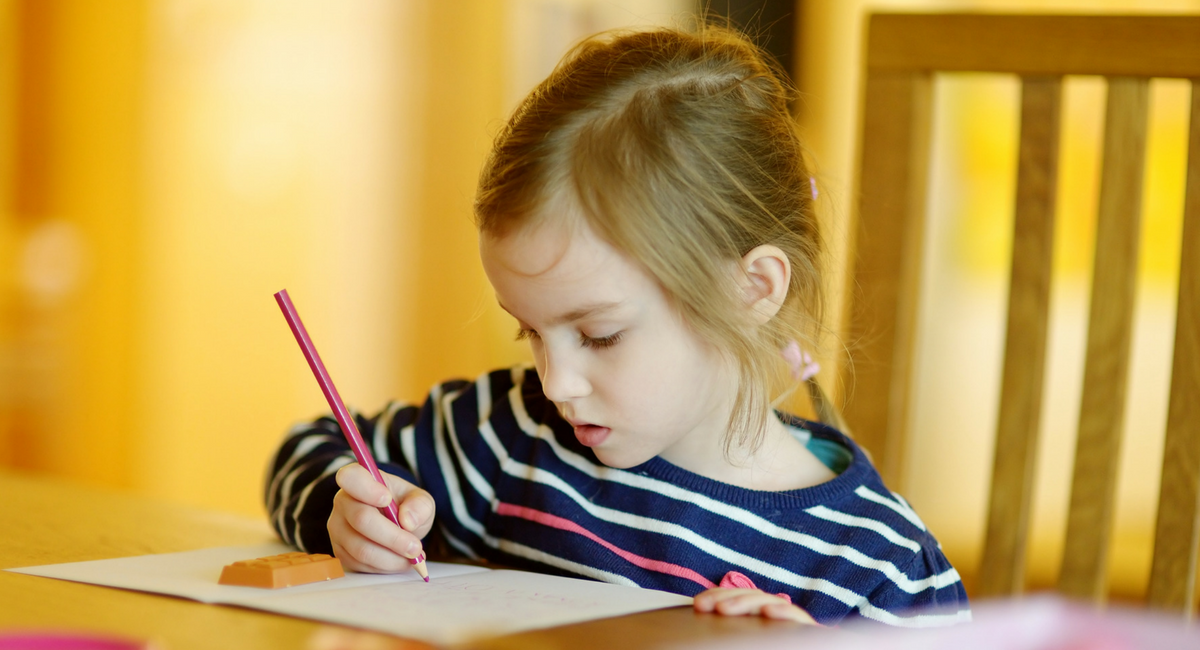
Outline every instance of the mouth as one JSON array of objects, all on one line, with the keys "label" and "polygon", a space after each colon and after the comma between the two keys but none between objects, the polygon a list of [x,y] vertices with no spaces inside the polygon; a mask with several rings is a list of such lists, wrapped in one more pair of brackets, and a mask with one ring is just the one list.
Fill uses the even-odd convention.
[{"label": "mouth", "polygon": [[572,426],[576,437],[579,442],[585,446],[590,448],[599,446],[604,442],[611,433],[611,429],[593,424],[567,420]]}]

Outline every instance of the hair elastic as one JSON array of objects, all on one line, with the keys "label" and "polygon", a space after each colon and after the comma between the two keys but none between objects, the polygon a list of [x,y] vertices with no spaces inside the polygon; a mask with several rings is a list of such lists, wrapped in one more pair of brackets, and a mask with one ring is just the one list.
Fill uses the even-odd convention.
[{"label": "hair elastic", "polygon": [[810,184],[812,199],[815,201],[818,197],[818,191],[816,182],[814,177],[810,177]]},{"label": "hair elastic", "polygon": [[792,376],[799,381],[807,381],[816,376],[820,369],[820,365],[813,359],[809,353],[802,350],[797,341],[792,340],[781,350],[781,354],[790,367]]}]

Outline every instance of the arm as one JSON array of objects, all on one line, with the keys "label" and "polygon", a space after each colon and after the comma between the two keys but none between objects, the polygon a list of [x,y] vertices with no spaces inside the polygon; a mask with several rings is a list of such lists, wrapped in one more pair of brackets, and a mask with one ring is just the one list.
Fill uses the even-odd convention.
[{"label": "arm", "polygon": [[[385,572],[408,568],[407,558],[420,554],[420,540],[431,528],[434,509],[432,498],[415,485],[416,481],[399,447],[397,432],[416,417],[416,409],[393,404],[371,420],[356,415],[357,424],[378,460],[391,494],[371,478],[365,470],[357,465],[336,422],[328,416],[294,428],[286,438],[271,464],[265,495],[271,523],[283,541],[309,552],[335,553],[351,570]],[[377,503],[395,497],[401,509],[401,521],[407,530],[398,529],[377,510]]]}]

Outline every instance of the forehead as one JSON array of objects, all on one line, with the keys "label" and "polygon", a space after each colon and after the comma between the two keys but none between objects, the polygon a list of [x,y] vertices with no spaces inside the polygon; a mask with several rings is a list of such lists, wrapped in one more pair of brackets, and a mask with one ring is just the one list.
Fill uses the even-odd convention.
[{"label": "forehead", "polygon": [[650,298],[659,293],[657,285],[646,272],[594,233],[583,219],[542,219],[501,236],[485,235],[480,240],[481,261],[502,306],[523,320],[552,320],[583,305],[606,303],[626,304]]},{"label": "forehead", "polygon": [[480,253],[486,269],[492,267],[531,278],[562,273],[567,267],[600,263],[616,251],[596,235],[575,201],[559,192],[542,202],[539,208],[522,219],[516,219],[509,228],[499,232],[483,233],[480,239]]}]

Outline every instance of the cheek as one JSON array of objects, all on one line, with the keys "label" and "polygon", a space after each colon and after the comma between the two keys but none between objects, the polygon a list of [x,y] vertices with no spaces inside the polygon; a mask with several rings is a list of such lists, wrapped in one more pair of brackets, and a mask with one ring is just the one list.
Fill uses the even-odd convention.
[{"label": "cheek", "polygon": [[619,353],[612,356],[603,374],[606,391],[610,396],[617,397],[627,408],[654,407],[662,405],[665,401],[677,399],[682,383],[694,370],[687,357],[681,354],[680,347],[664,340],[656,340],[648,337],[636,343],[626,346]]}]

